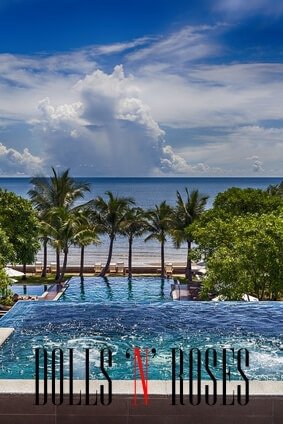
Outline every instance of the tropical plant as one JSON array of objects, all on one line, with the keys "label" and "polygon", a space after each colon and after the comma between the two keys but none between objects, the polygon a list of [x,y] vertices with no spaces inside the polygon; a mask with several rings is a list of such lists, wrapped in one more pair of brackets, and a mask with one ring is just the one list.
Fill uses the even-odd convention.
[{"label": "tropical plant", "polygon": [[[39,218],[43,224],[41,227],[41,239],[43,243],[43,267],[42,276],[45,277],[47,272],[47,244],[49,239],[48,234],[45,232],[48,214],[52,208],[59,208],[63,207],[70,209],[73,207],[76,200],[84,198],[86,192],[90,192],[90,187],[89,183],[77,181],[69,175],[69,168],[61,173],[57,173],[53,167],[52,170],[52,174],[49,178],[43,177],[33,177],[30,182],[34,186],[28,193],[34,206],[38,212]],[[57,253],[57,264],[58,262],[58,251]],[[57,274],[59,274],[59,267],[57,270]]]},{"label": "tropical plant", "polygon": [[40,246],[38,241],[39,233],[39,223],[36,212],[33,209],[31,202],[18,196],[11,192],[0,190],[0,228],[5,229],[5,233],[8,239],[9,244],[13,249],[13,260],[17,263],[23,264],[23,272],[26,273],[26,265],[34,262],[36,254]]},{"label": "tropical plant", "polygon": [[283,197],[283,181],[281,181],[281,182],[277,184],[269,185],[266,191],[267,191],[267,193],[273,196],[279,196]]},{"label": "tropical plant", "polygon": [[173,210],[171,231],[170,231],[175,247],[180,248],[183,243],[187,243],[187,260],[185,276],[190,284],[192,281],[191,256],[190,256],[192,245],[192,237],[190,233],[190,225],[199,218],[204,211],[208,199],[207,195],[202,194],[197,190],[192,190],[190,193],[186,187],[185,189],[186,197],[182,197],[179,191],[177,191],[177,196],[176,205]]},{"label": "tropical plant", "polygon": [[218,193],[214,200],[213,207],[214,211],[223,216],[225,214],[229,216],[234,215],[259,214],[272,212],[279,209],[283,206],[283,199],[279,196],[271,196],[267,191],[259,189],[249,188],[240,189],[240,188],[232,187],[221,193]]},{"label": "tropical plant", "polygon": [[[73,245],[77,245],[84,246],[98,239],[94,227],[90,226],[86,219],[86,212],[74,210],[69,210],[64,207],[51,208],[48,217],[48,222],[46,222],[46,230],[48,233],[52,244],[56,250],[56,275],[55,279],[58,284],[62,282],[66,271],[69,248]],[[63,260],[62,269],[60,266],[60,252],[63,252],[64,256]]]},{"label": "tropical plant", "polygon": [[155,205],[155,207],[147,212],[147,230],[150,234],[145,238],[145,242],[154,239],[160,242],[161,256],[161,278],[165,277],[165,248],[166,236],[169,232],[172,221],[172,208],[164,201],[158,205]]},{"label": "tropical plant", "polygon": [[207,254],[207,275],[203,283],[203,294],[215,291],[232,300],[239,300],[244,293],[254,294],[260,299],[269,298],[274,300],[282,296],[283,290],[283,211],[281,212],[257,215],[235,216],[231,215],[229,220],[222,220],[218,217],[204,224],[200,220],[194,224],[193,229],[194,237],[199,246],[200,251]]},{"label": "tropical plant", "polygon": [[147,228],[147,222],[145,216],[144,210],[139,207],[131,207],[133,208],[128,208],[123,221],[121,225],[121,230],[122,234],[128,238],[128,277],[131,278],[132,276],[132,253],[133,241],[135,237],[139,237],[143,235]]},{"label": "tropical plant", "polygon": [[7,297],[7,296],[9,292],[10,280],[6,273],[4,269],[0,269],[0,297],[4,298]]},{"label": "tropical plant", "polygon": [[0,224],[0,269],[6,265],[7,263],[12,262],[14,261],[15,255],[14,249],[12,244],[10,243],[9,238],[4,229],[3,229]]},{"label": "tropical plant", "polygon": [[107,197],[106,201],[103,197],[99,196],[95,199],[87,203],[87,207],[91,208],[93,212],[93,221],[97,226],[98,233],[107,234],[110,241],[108,255],[106,263],[100,274],[103,278],[108,271],[112,256],[114,241],[117,234],[121,233],[121,225],[124,220],[129,207],[129,206],[134,204],[134,200],[129,197],[122,197],[116,196],[110,191],[105,192]]},{"label": "tropical plant", "polygon": [[91,215],[89,210],[81,209],[76,212],[77,218],[77,225],[76,234],[74,238],[74,244],[80,247],[81,251],[80,258],[80,274],[79,272],[80,277],[83,277],[84,267],[84,261],[85,247],[91,244],[99,244],[100,240],[97,233],[97,229],[95,225],[91,220]]}]

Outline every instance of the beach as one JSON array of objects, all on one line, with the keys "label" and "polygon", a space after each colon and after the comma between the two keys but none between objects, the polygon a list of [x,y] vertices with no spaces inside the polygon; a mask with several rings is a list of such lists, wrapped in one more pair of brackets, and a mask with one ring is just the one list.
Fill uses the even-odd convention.
[{"label": "beach", "polygon": [[[189,190],[197,189],[202,193],[209,195],[207,207],[211,207],[214,199],[217,194],[224,191],[230,187],[244,188],[248,187],[265,189],[271,184],[278,184],[282,178],[268,178],[264,177],[256,178],[227,177],[223,178],[191,177],[136,178],[132,177],[126,178],[114,178],[84,177],[76,180],[91,182],[91,193],[86,193],[85,202],[99,195],[103,196],[107,190],[111,190],[115,195],[124,196],[129,196],[135,199],[137,206],[144,208],[151,208],[165,199],[170,206],[175,205],[177,189],[183,194],[186,186]],[[160,266],[160,244],[154,240],[144,243],[144,237],[134,238],[133,251],[133,266]],[[105,263],[107,257],[109,241],[107,236],[102,235],[100,238],[101,242],[98,246],[90,245],[85,248],[85,267],[93,267],[96,262]],[[30,178],[0,178],[0,188],[8,190],[28,199],[27,191],[31,188]],[[176,266],[181,266],[185,264],[187,251],[185,246],[181,246],[179,250],[175,248],[169,236],[165,245],[165,262],[171,262]],[[127,262],[128,248],[127,239],[117,235],[114,246],[112,262]],[[71,266],[78,266],[80,261],[80,248],[71,246],[67,265]],[[48,264],[55,261],[55,251],[49,245],[48,252]],[[37,255],[37,261],[43,261],[42,249]]]}]

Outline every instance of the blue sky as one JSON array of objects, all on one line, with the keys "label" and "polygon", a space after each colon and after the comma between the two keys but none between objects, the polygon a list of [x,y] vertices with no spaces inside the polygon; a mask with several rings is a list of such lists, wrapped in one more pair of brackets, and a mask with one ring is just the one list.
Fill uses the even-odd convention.
[{"label": "blue sky", "polygon": [[0,175],[31,175],[48,172],[51,165],[60,168],[70,167],[74,175],[196,175],[282,176],[283,144],[283,64],[283,3],[275,0],[205,0],[201,1],[175,0],[136,1],[110,0],[0,0]]}]

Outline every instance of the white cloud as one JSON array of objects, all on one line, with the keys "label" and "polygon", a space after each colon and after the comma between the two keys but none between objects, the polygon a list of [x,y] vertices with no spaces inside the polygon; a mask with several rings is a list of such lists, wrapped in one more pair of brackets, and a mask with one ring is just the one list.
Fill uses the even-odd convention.
[{"label": "white cloud", "polygon": [[[273,63],[238,63],[218,65],[204,65],[204,60],[222,49],[214,40],[216,32],[226,30],[224,25],[214,26],[186,27],[166,37],[151,40],[147,39],[104,46],[93,46],[69,53],[30,57],[26,56],[0,54],[0,97],[1,133],[10,134],[7,147],[19,152],[23,149],[23,141],[14,144],[16,125],[25,127],[25,142],[30,152],[40,152],[45,168],[53,165],[73,167],[76,174],[118,175],[183,174],[191,175],[248,174],[254,169],[263,174],[282,175],[282,128],[267,128],[282,124],[283,99],[281,95],[282,89],[283,64]],[[98,65],[100,56],[126,52],[135,50],[124,57],[125,66],[116,66],[113,72],[107,73]],[[194,131],[194,139],[184,135],[181,141],[166,135],[163,128],[176,130],[177,139],[179,129]],[[259,157],[248,161],[246,157]],[[201,57],[201,65],[196,61]]]},{"label": "white cloud", "polygon": [[32,155],[26,147],[22,153],[12,148],[8,148],[0,142],[0,174],[5,175],[16,175],[21,174],[30,175],[39,171],[40,171],[42,164],[42,160],[38,157]]},{"label": "white cloud", "polygon": [[232,175],[251,175],[255,172],[259,172],[265,175],[277,175],[282,176],[283,129],[283,128],[265,128],[258,126],[242,126],[244,127],[227,128],[220,137],[218,134],[211,134],[199,136],[200,145],[191,147],[189,146],[180,149],[180,153],[184,159],[196,162],[202,160],[206,163],[209,163],[211,167],[218,167],[222,169],[223,174]]},{"label": "white cloud", "polygon": [[231,65],[216,65],[212,66],[196,65],[190,68],[185,75],[181,76],[167,73],[163,70],[139,75],[135,84],[140,88],[142,100],[150,105],[154,118],[161,124],[177,128],[215,127],[220,126],[243,125],[257,124],[259,120],[276,119],[282,119],[283,99],[280,94],[283,89],[282,79],[283,75],[283,64],[233,64]]},{"label": "white cloud", "polygon": [[139,38],[135,40],[130,42],[118,43],[111,44],[99,46],[96,49],[94,46],[94,50],[99,54],[105,55],[119,53],[141,46],[147,43],[151,39],[147,37],[142,37],[144,38]]},{"label": "white cloud", "polygon": [[74,174],[107,175],[149,175],[160,174],[164,171],[181,174],[191,171],[189,165],[179,156],[175,154],[173,148],[169,146],[164,147],[164,132],[152,117],[150,109],[139,97],[139,91],[135,85],[132,77],[125,77],[122,66],[116,66],[112,74],[107,74],[98,70],[77,82],[73,88],[78,100],[74,103],[54,106],[48,98],[40,101],[38,106],[41,116],[33,121],[35,136],[44,141],[46,152],[45,165],[68,167],[72,162],[72,170]]},{"label": "white cloud", "polygon": [[159,63],[163,63],[167,64],[167,67],[172,67],[206,57],[212,56],[212,55],[220,52],[220,45],[216,43],[210,35],[212,33],[225,25],[216,25],[214,26],[203,25],[199,26],[187,26],[167,36],[152,42],[150,45],[128,54],[127,59],[131,62],[138,62],[143,61],[150,62],[154,64]]}]

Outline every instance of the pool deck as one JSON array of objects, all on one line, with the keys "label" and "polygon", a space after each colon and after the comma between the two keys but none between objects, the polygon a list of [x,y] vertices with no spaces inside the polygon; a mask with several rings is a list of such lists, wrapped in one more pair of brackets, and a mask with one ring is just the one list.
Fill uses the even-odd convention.
[{"label": "pool deck", "polygon": [[[250,386],[250,395],[263,396],[283,396],[283,381],[267,381],[253,380],[249,382]],[[5,393],[34,394],[35,388],[35,380],[29,379],[24,380],[16,379],[0,379],[0,394]],[[172,380],[148,380],[148,393],[152,395],[164,395],[169,396],[172,392]],[[112,380],[113,389],[112,390],[113,394],[129,395],[133,393],[134,384],[134,380]],[[84,392],[85,388],[85,380],[74,380],[74,393]],[[237,385],[238,385],[244,382],[235,380],[227,383],[227,394],[231,395],[233,391],[237,391]],[[107,382],[102,380],[92,380],[90,383],[90,392],[94,390],[104,383],[107,387]],[[212,381],[201,380],[201,393],[204,394],[206,384],[212,389]],[[64,380],[64,394],[69,394],[69,380]],[[218,380],[217,395],[222,395],[222,383]],[[137,394],[143,394],[141,383],[137,381]],[[195,394],[197,390],[197,382],[193,381],[193,390]],[[48,392],[51,393],[51,381],[48,381]],[[56,381],[56,392],[59,393],[59,381]],[[43,383],[41,380],[40,385],[40,393],[43,393]],[[189,383],[184,380],[184,386]],[[178,384],[175,385],[178,389]]]},{"label": "pool deck", "polygon": [[14,328],[6,328],[2,327],[1,329],[0,327],[0,346],[4,343],[9,336],[14,332]]}]

